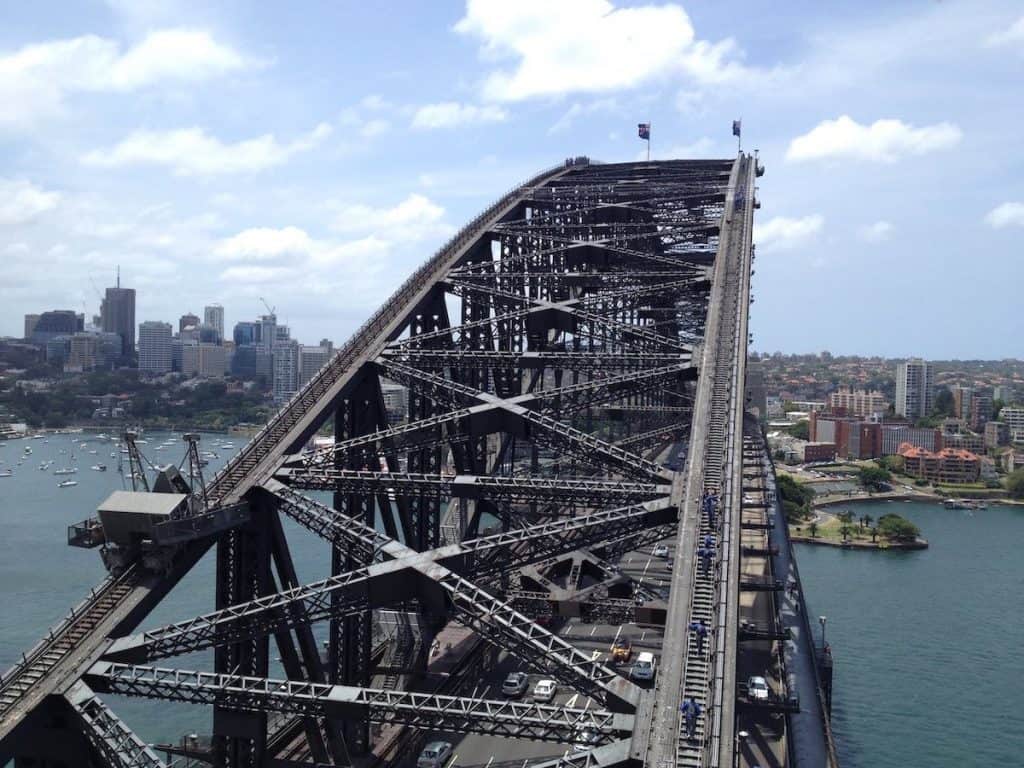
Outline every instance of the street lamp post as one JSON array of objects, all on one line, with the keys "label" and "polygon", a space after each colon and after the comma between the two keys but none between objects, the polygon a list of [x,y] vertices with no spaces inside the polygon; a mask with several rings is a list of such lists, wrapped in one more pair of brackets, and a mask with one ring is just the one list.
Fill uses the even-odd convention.
[{"label": "street lamp post", "polygon": [[827,616],[819,616],[818,620],[821,626],[822,647],[823,653],[826,645],[826,630]]},{"label": "street lamp post", "polygon": [[741,730],[736,733],[734,755],[734,768],[738,768],[740,764],[740,749],[743,742],[748,738],[749,734],[746,730]]}]

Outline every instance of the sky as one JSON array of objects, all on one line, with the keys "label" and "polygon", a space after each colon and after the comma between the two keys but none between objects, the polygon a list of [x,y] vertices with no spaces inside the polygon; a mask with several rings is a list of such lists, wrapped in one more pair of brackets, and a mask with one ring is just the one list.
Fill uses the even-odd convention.
[{"label": "sky", "polygon": [[757,149],[763,164],[751,324],[755,350],[960,358],[1024,357],[1024,186],[1024,81],[1024,7],[1018,2],[719,2],[655,3],[602,0],[266,3],[123,0],[67,3],[6,3],[0,34],[0,335],[22,336],[23,314],[61,307],[93,315],[119,264],[124,285],[138,289],[136,321],[168,321],[216,302],[224,305],[227,327],[265,312],[263,298],[302,342],[342,341],[461,225],[518,182],[574,154],[614,163],[644,157],[636,123],[651,122],[653,158],[733,157],[737,148],[730,121],[742,118],[744,151]]}]

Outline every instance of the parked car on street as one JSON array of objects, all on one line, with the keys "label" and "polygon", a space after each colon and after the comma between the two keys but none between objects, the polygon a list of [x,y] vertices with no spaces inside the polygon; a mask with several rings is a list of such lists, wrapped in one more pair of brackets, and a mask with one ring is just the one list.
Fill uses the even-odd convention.
[{"label": "parked car on street", "polygon": [[526,674],[522,672],[510,672],[502,684],[501,690],[503,695],[510,696],[520,696],[524,694],[528,686],[528,678]]},{"label": "parked car on street", "polygon": [[543,679],[538,682],[533,691],[533,698],[538,701],[549,702],[553,700],[557,690],[557,686],[555,681],[550,679]]}]

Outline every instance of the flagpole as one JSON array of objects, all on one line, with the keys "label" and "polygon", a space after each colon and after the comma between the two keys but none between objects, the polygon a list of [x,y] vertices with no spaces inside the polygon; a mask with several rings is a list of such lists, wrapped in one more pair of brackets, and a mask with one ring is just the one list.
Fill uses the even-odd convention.
[{"label": "flagpole", "polygon": [[650,146],[651,138],[650,140],[652,124],[648,122],[648,127],[647,150],[647,161],[650,162]]}]

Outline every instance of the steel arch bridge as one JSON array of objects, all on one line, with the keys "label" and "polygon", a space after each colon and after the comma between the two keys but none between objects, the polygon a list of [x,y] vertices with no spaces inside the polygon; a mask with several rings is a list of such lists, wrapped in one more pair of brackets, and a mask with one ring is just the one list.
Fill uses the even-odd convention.
[{"label": "steel arch bridge", "polygon": [[[735,737],[735,675],[744,393],[756,159],[742,154],[735,159],[597,164],[580,157],[535,176],[494,203],[424,264],[207,486],[204,505],[158,524],[140,552],[122,553],[120,566],[0,680],[0,760],[25,765],[159,766],[163,761],[109,707],[107,693],[212,706],[211,747],[186,756],[219,765],[363,764],[371,754],[392,765],[428,730],[570,744],[586,731],[589,748],[566,753],[544,765],[732,766]],[[664,625],[655,685],[642,686],[556,630],[559,622],[571,618]],[[574,706],[487,699],[469,693],[466,682],[485,674],[500,654],[578,694]],[[137,631],[146,616],[205,553],[216,553],[215,611],[183,622]],[[332,555],[331,575],[315,583],[299,583],[281,521],[286,517],[324,540]],[[671,537],[676,540],[670,588],[659,592],[622,571],[622,553]],[[470,641],[444,683],[428,686],[431,638],[459,629]],[[389,422],[381,381],[400,384],[408,391],[408,419]],[[702,703],[696,738],[687,739],[678,706],[684,694]],[[712,629],[709,653],[698,653],[687,625],[698,617]],[[212,671],[181,668],[176,658],[212,649]],[[716,537],[710,570],[695,549],[708,534]],[[704,513],[703,497],[713,490],[720,498],[716,520]],[[332,424],[333,444],[309,449],[310,439]],[[324,656],[312,627],[320,622],[329,629]],[[117,549],[94,524],[89,543]],[[275,654],[282,674],[270,675]]]}]

